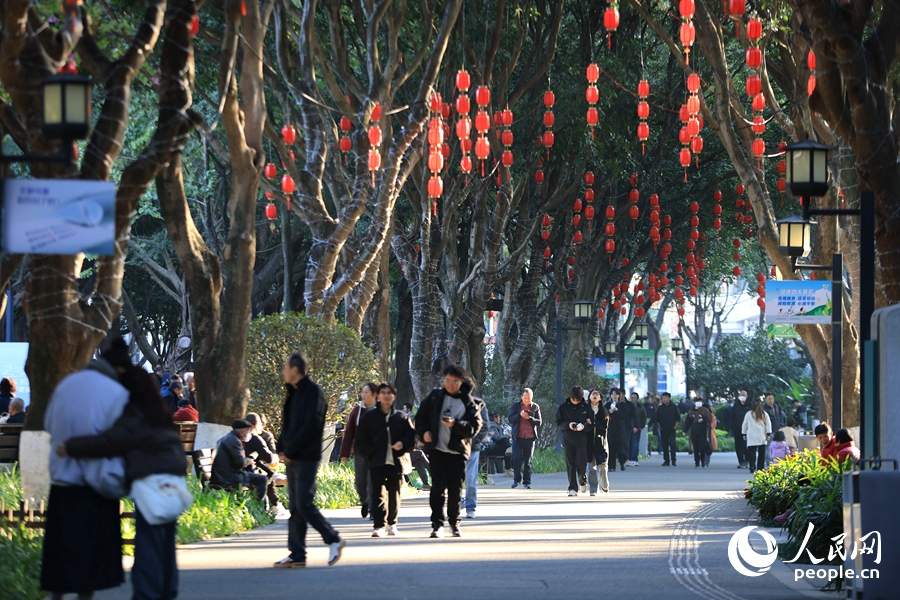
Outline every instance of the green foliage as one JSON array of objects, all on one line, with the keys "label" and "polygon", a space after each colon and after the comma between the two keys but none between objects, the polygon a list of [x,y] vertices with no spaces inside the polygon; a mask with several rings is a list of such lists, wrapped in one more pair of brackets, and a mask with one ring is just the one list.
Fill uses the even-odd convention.
[{"label": "green foliage", "polygon": [[532,467],[534,473],[558,473],[566,470],[565,456],[561,453],[557,453],[554,449],[545,449],[536,451],[533,458]]},{"label": "green foliage", "polygon": [[738,390],[746,388],[751,399],[759,397],[767,390],[779,395],[786,392],[790,388],[784,381],[801,379],[804,364],[800,364],[791,357],[789,346],[785,341],[775,338],[768,338],[763,330],[757,329],[751,336],[732,335],[722,336],[710,351],[694,356],[690,364],[689,377],[694,388],[705,390],[707,399],[724,398],[736,398]]},{"label": "green foliage", "polygon": [[0,565],[4,565],[0,572],[0,587],[3,591],[3,597],[12,600],[39,600],[44,597],[39,583],[41,564],[43,535],[41,530],[27,529],[23,526],[11,527],[1,524],[0,529]]},{"label": "green foliage", "polygon": [[350,404],[341,402],[345,393],[355,398],[357,388],[363,383],[376,377],[375,362],[371,351],[361,340],[355,331],[337,323],[328,323],[300,313],[268,315],[251,322],[247,344],[247,380],[251,393],[250,410],[266,414],[272,431],[277,435],[280,431],[282,406],[284,400],[283,367],[290,354],[299,350],[305,353],[309,362],[309,376],[323,389],[329,404],[328,420],[335,420]]},{"label": "green foliage", "polygon": [[188,486],[195,498],[194,504],[179,518],[176,540],[180,544],[232,535],[274,522],[273,514],[265,510],[264,505],[248,495],[242,495],[228,491],[203,488],[195,477],[188,476]]}]

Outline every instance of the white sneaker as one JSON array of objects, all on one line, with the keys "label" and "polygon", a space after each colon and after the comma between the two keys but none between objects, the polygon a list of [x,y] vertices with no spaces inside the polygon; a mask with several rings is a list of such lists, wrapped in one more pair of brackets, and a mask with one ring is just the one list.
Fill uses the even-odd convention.
[{"label": "white sneaker", "polygon": [[590,495],[591,496],[593,497],[597,495],[596,492],[591,492]]},{"label": "white sneaker", "polygon": [[574,490],[569,490],[567,495],[570,497],[577,496],[577,492]]},{"label": "white sneaker", "polygon": [[386,529],[384,528],[378,528],[373,531],[372,536],[374,538],[383,538],[387,536],[388,534]]},{"label": "white sneaker", "polygon": [[582,493],[586,493],[587,491],[587,487],[586,485],[582,485],[580,489],[581,494]]},{"label": "white sneaker", "polygon": [[441,539],[445,538],[445,532],[443,527],[434,528],[430,535],[430,538]]},{"label": "white sneaker", "polygon": [[466,518],[469,519],[475,519],[475,511],[473,510],[467,510],[466,513]]},{"label": "white sneaker", "polygon": [[389,529],[388,527],[388,535],[391,536],[400,536],[398,528],[396,524],[393,525],[390,525]]},{"label": "white sneaker", "polygon": [[343,540],[338,540],[340,541],[330,544],[330,551],[329,556],[328,565],[331,566],[337,563],[341,557],[344,548],[347,543]]}]

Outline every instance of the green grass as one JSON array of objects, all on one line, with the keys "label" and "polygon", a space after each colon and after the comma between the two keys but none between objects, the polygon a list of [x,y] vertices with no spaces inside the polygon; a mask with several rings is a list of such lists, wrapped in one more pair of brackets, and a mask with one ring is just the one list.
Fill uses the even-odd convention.
[{"label": "green grass", "polygon": [[[355,471],[352,462],[330,462],[320,466],[317,477],[317,487],[314,502],[319,509],[334,509],[349,508],[360,504],[355,485]],[[404,484],[401,488],[401,497],[406,498],[418,495],[418,490]],[[278,488],[279,499],[285,507],[289,506],[288,487]],[[413,484],[418,483],[418,476],[413,472],[410,477]]]},{"label": "green grass", "polygon": [[532,467],[533,473],[540,474],[558,473],[566,470],[565,456],[561,453],[557,453],[554,449],[547,449],[545,450],[539,450],[535,452],[532,463]]}]

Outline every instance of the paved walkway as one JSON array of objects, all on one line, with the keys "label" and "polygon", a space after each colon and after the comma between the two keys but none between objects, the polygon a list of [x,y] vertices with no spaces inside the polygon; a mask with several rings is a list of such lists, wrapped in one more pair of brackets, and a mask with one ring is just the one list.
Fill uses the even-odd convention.
[{"label": "paved walkway", "polygon": [[[663,468],[657,456],[625,471],[611,474],[611,493],[568,498],[564,474],[534,476],[533,490],[510,489],[511,479],[494,475],[495,485],[480,487],[477,519],[463,521],[463,539],[429,540],[430,526],[426,492],[404,501],[400,519],[401,538],[371,539],[371,522],[361,519],[358,508],[325,511],[348,544],[340,563],[326,567],[327,549],[314,531],[310,533],[307,569],[273,569],[270,564],[286,556],[286,520],[236,537],[180,546],[181,599],[255,598],[382,598],[396,600],[407,598],[499,600],[503,599],[620,597],[628,600],[698,598],[736,600],[775,600],[808,597],[837,598],[817,591],[802,581],[794,584],[792,572],[779,559],[768,574],[753,579],[736,573],[727,560],[727,544],[733,533],[742,527],[756,524],[755,515],[741,495],[749,472],[736,469],[734,454],[717,454],[708,469],[694,469],[692,456],[682,455],[676,468]],[[99,600],[130,598],[129,586],[96,594]]]}]

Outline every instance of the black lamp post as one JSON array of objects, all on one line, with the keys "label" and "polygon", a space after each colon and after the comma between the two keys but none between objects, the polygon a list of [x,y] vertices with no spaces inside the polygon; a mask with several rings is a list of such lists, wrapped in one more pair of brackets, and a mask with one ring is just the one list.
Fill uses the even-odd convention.
[{"label": "black lamp post", "polygon": [[690,395],[689,370],[689,363],[690,359],[689,350],[685,348],[683,340],[680,338],[670,338],[671,346],[676,355],[685,358],[685,381],[686,391],[685,398],[689,399]]},{"label": "black lamp post", "polygon": [[[859,209],[811,209],[811,198],[825,195],[828,190],[827,164],[830,146],[807,140],[786,147],[787,183],[791,195],[801,198],[803,218],[793,217],[779,221],[779,245],[787,250],[792,259],[792,267],[807,270],[832,270],[832,328],[833,332],[832,397],[832,425],[836,429],[841,425],[841,388],[842,384],[841,333],[843,273],[842,254],[834,254],[832,267],[813,265],[796,267],[795,254],[799,245],[809,245],[809,217],[814,216],[860,216],[860,326],[860,361],[863,371],[860,381],[860,447],[863,457],[874,455],[878,446],[877,433],[878,404],[873,390],[866,386],[866,377],[871,366],[868,362],[870,340],[871,316],[874,311],[874,269],[875,259],[874,192],[862,191]],[[866,411],[866,403],[871,401],[873,410]],[[799,235],[794,228],[801,227]]]},{"label": "black lamp post", "polygon": [[10,156],[4,155],[0,143],[0,164],[18,162],[41,163],[63,163],[70,167],[72,160],[72,150],[70,146],[71,141],[88,138],[91,128],[91,78],[83,76],[68,74],[59,74],[41,79],[42,87],[42,106],[43,122],[41,129],[46,138],[63,140],[62,155],[48,156],[18,155]]},{"label": "black lamp post", "polygon": [[562,391],[562,355],[563,331],[584,331],[586,324],[590,322],[593,316],[593,305],[590,301],[584,300],[573,302],[574,316],[574,320],[580,325],[577,327],[572,327],[564,326],[561,318],[557,318],[556,327],[556,386],[557,406],[563,403]]}]

